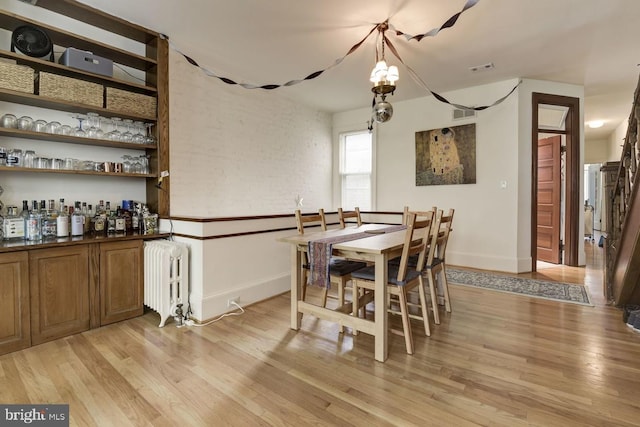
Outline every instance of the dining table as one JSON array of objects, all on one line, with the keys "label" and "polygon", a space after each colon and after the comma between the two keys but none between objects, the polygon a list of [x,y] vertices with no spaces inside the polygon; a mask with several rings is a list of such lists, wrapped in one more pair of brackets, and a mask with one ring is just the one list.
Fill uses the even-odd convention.
[{"label": "dining table", "polygon": [[[387,224],[364,224],[360,226],[349,226],[345,228],[299,234],[277,238],[278,241],[290,244],[291,284],[291,329],[300,330],[303,313],[307,314],[345,326],[374,336],[374,356],[377,361],[384,362],[388,356],[388,319],[386,307],[388,302],[387,289],[388,261],[401,255],[404,242],[405,234],[397,225]],[[383,309],[375,309],[373,320],[362,318],[352,313],[352,302],[336,308],[328,308],[313,304],[302,300],[301,285],[305,277],[303,273],[303,254],[308,251],[309,241],[330,239],[334,237],[338,243],[332,244],[332,255],[356,261],[362,261],[375,264],[375,288],[373,296],[375,307]],[[340,237],[357,233],[357,239],[345,241]]]}]

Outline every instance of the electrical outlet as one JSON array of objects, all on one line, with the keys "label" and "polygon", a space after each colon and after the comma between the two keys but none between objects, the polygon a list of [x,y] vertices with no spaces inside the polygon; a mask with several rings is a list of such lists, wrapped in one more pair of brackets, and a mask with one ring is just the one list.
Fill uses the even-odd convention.
[{"label": "electrical outlet", "polygon": [[238,296],[230,298],[227,301],[227,307],[235,307],[235,304],[239,304],[240,300],[240,297]]}]

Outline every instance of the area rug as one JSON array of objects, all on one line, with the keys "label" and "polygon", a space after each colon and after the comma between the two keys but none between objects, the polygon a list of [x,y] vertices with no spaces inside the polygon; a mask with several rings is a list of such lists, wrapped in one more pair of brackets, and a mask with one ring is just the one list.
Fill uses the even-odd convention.
[{"label": "area rug", "polygon": [[585,286],[572,284],[509,276],[495,273],[480,272],[457,269],[449,267],[446,269],[448,282],[461,285],[488,289],[550,300],[593,306],[590,300],[589,293]]}]

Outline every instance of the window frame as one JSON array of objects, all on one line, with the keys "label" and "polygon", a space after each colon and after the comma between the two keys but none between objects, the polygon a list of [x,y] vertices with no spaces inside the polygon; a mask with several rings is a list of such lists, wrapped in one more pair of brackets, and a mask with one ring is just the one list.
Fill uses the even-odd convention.
[{"label": "window frame", "polygon": [[376,192],[376,158],[375,133],[366,129],[346,130],[338,133],[338,142],[337,146],[338,150],[337,160],[336,175],[338,198],[339,206],[345,207],[350,209],[352,207],[345,206],[344,199],[344,177],[348,175],[354,176],[357,175],[367,175],[367,173],[351,173],[347,174],[343,173],[343,168],[346,151],[346,141],[349,136],[364,134],[370,134],[371,162],[369,176],[370,192],[369,197],[370,203],[370,207],[362,206],[357,206],[362,210],[376,210],[376,204],[375,196]]}]

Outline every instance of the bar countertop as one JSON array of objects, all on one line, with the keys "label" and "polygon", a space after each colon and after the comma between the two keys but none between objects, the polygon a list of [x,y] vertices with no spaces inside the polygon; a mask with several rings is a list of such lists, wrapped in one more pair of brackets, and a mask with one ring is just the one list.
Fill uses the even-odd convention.
[{"label": "bar countertop", "polygon": [[18,251],[61,247],[85,244],[114,242],[132,240],[149,240],[165,238],[169,237],[171,233],[163,232],[151,234],[141,234],[137,233],[106,235],[99,236],[91,235],[77,236],[52,239],[46,239],[37,241],[17,240],[8,240],[0,241],[0,253],[14,252]]}]

